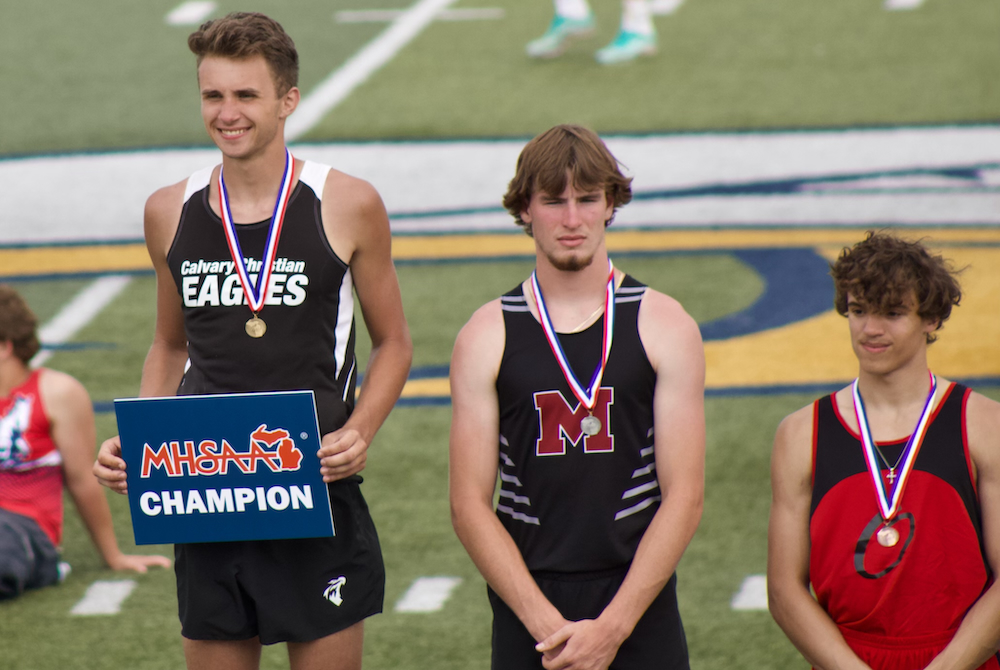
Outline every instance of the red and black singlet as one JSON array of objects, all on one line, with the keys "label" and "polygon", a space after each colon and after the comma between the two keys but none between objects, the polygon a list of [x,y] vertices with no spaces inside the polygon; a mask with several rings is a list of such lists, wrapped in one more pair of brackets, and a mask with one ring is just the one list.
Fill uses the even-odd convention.
[{"label": "red and black singlet", "polygon": [[[936,408],[901,501],[896,525],[901,537],[894,547],[881,547],[874,537],[882,522],[859,436],[839,413],[832,394],[814,402],[813,487],[810,522],[810,580],[819,604],[826,610],[857,654],[877,668],[900,668],[902,655],[922,666],[948,643],[968,611],[993,580],[983,550],[979,505],[965,429],[965,412],[970,389],[954,383]],[[906,440],[878,444],[887,461],[894,463],[905,445]],[[984,667],[996,668],[996,658]]]}]

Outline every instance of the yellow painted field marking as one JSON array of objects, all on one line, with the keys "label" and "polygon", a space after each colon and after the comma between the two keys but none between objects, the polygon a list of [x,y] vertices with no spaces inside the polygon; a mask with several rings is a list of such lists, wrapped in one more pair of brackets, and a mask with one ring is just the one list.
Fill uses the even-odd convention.
[{"label": "yellow painted field marking", "polygon": [[[707,388],[717,388],[828,383],[851,379],[857,372],[844,318],[831,311],[787,326],[706,344]],[[965,297],[930,350],[930,362],[936,373],[955,378],[1000,377],[1000,246],[1000,231],[994,228],[939,228],[910,230],[911,236],[925,238],[959,267],[967,267],[961,278]],[[609,230],[608,247],[613,252],[795,247],[811,247],[832,260],[842,248],[863,238],[864,228],[810,228],[806,229],[653,231]],[[5,276],[24,276],[141,271],[151,268],[144,246],[138,243],[0,249],[0,267]],[[521,234],[474,234],[470,235],[402,236],[394,239],[394,255],[397,260],[498,257],[533,254],[533,240]],[[421,379],[407,382],[403,397],[440,397],[449,395],[448,379]]]},{"label": "yellow painted field marking", "polygon": [[[721,249],[813,247],[838,250],[863,238],[866,228],[827,228],[744,230],[654,230],[610,229],[606,238],[610,252],[653,251],[689,251]],[[129,244],[104,244],[15,248],[0,248],[0,273],[4,276],[41,276],[45,275],[147,271],[152,268],[144,246],[138,242]],[[415,236],[396,236],[393,241],[393,256],[397,261],[471,258],[500,258],[510,256],[533,256],[534,248],[532,238],[516,232],[509,234],[470,234]],[[938,228],[907,231],[913,237],[926,238],[933,244],[1000,243],[1000,229],[976,227],[972,228]]]},{"label": "yellow painted field marking", "polygon": [[[706,387],[713,388],[770,385],[830,383],[852,379],[857,373],[857,363],[852,351],[846,320],[832,310],[826,313],[780,328],[705,344],[707,372]],[[1000,271],[1000,249],[985,247],[949,247],[943,253],[959,267],[968,267],[961,276],[963,299],[929,350],[929,362],[935,373],[954,378],[1000,377]],[[840,250],[820,249],[829,259]]]},{"label": "yellow painted field marking", "polygon": [[145,246],[141,242],[132,244],[107,244],[13,248],[0,248],[0,273],[4,276],[36,276],[70,274],[131,272],[148,270],[152,268]]}]

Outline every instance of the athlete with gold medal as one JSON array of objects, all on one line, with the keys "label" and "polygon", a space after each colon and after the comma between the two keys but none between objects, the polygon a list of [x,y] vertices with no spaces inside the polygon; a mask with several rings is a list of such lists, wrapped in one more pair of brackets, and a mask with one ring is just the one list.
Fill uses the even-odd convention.
[{"label": "athlete with gold medal", "polygon": [[[361,667],[363,619],[382,610],[385,576],[377,536],[359,486],[370,442],[395,403],[407,376],[412,350],[391,255],[388,218],[379,195],[370,184],[318,163],[294,159],[284,143],[284,124],[299,102],[297,51],[291,39],[276,21],[258,13],[236,13],[207,22],[187,41],[196,57],[203,124],[222,154],[222,162],[152,194],[145,209],[146,242],[158,279],[156,332],[143,371],[139,396],[193,395],[306,389],[314,393],[322,438],[319,457],[338,532],[334,537],[176,545],[177,586],[185,654],[189,668],[227,667],[251,670],[259,666],[262,645],[286,641],[292,670],[320,667],[353,670]],[[122,494],[128,488],[119,440],[103,443],[93,471],[104,485]],[[354,299],[356,295],[373,343],[359,401],[355,402],[359,372],[354,353]]]}]

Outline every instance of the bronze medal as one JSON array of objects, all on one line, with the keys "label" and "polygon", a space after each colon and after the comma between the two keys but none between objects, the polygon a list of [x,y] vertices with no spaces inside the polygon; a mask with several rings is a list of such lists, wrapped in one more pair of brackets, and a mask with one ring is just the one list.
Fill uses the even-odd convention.
[{"label": "bronze medal", "polygon": [[248,335],[254,339],[261,338],[267,330],[266,323],[255,314],[254,316],[246,322],[245,329]]},{"label": "bronze medal", "polygon": [[876,535],[877,542],[882,546],[887,548],[895,546],[899,540],[899,532],[893,527],[886,525],[879,529]]},{"label": "bronze medal", "polygon": [[[905,486],[912,471],[929,425],[938,387],[937,378],[928,370],[929,384],[930,388],[921,414],[914,429],[895,464],[888,463],[872,436],[863,399],[860,394],[858,378],[852,385],[852,395],[860,440],[869,475],[872,482],[883,525],[876,533],[876,539],[881,547],[894,547],[900,539],[899,531],[893,528],[894,520],[899,511]],[[880,460],[884,462],[889,471],[883,480]]]}]

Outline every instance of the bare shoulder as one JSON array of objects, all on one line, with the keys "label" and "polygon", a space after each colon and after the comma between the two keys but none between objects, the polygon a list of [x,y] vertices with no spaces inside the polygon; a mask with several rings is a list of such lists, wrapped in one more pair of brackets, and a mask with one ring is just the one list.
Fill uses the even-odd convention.
[{"label": "bare shoulder", "polygon": [[384,206],[380,195],[372,184],[364,180],[331,168],[326,179],[323,196],[324,210],[334,213],[341,213],[353,215],[375,212],[384,211]]},{"label": "bare shoulder", "polygon": [[382,265],[389,262],[391,250],[391,239],[388,216],[381,198],[374,186],[368,182],[331,168],[328,172],[323,192],[322,205],[323,224],[329,243],[338,256],[353,267],[358,259],[362,257],[374,259],[380,273]]},{"label": "bare shoulder", "polygon": [[696,322],[676,299],[648,287],[643,295],[638,314],[638,328],[641,341],[654,368],[658,368],[660,362],[677,359],[694,363],[704,360],[703,346],[699,328]]},{"label": "bare shoulder", "polygon": [[474,348],[483,352],[491,352],[499,348],[501,352],[505,339],[505,327],[503,318],[501,301],[499,298],[489,302],[477,309],[460,331],[456,339],[456,351],[460,348]]},{"label": "bare shoulder", "polygon": [[792,491],[802,491],[811,488],[812,456],[812,444],[814,413],[813,405],[809,405],[790,414],[783,419],[777,428],[774,441],[771,466],[772,482],[772,492],[775,496]]},{"label": "bare shoulder", "polygon": [[183,207],[183,199],[187,181],[183,181],[157,190],[147,199],[144,212],[144,230],[147,247],[151,255],[156,257],[165,256],[175,235]]},{"label": "bare shoulder", "polygon": [[39,389],[46,412],[51,418],[67,409],[79,409],[90,405],[89,395],[82,383],[67,373],[46,368],[42,368],[39,379]]},{"label": "bare shoulder", "polygon": [[994,468],[1000,467],[1000,403],[974,391],[969,394],[966,409],[966,427],[970,452],[977,467],[981,469],[987,464],[993,464]]},{"label": "bare shoulder", "polygon": [[680,337],[695,338],[700,342],[700,332],[695,321],[677,300],[672,297],[648,287],[644,292],[639,312],[640,329],[644,322],[653,327],[657,328],[660,334],[670,334]]},{"label": "bare shoulder", "polygon": [[814,416],[814,405],[810,404],[786,416],[780,423],[776,432],[776,443],[785,442],[795,445],[803,443],[811,447]]}]

